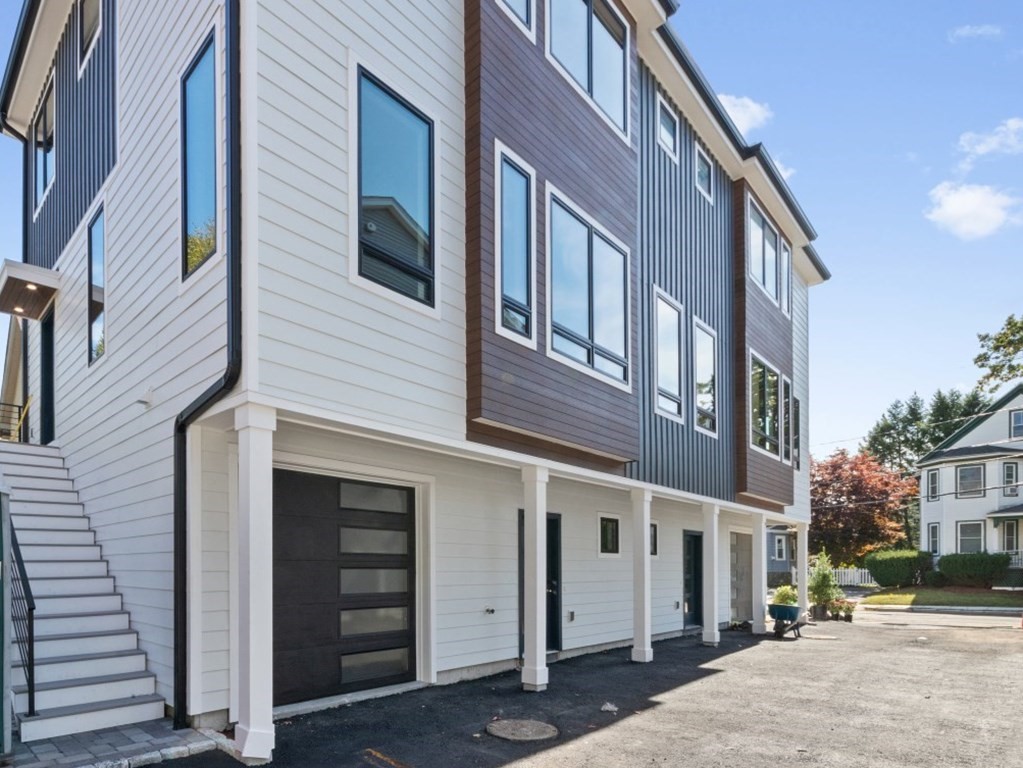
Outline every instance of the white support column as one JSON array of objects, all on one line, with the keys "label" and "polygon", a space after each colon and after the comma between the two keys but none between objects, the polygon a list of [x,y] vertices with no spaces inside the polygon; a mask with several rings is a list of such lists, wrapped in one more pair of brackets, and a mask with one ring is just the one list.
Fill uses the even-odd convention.
[{"label": "white support column", "polygon": [[203,487],[202,426],[192,424],[186,435],[186,441],[188,537],[187,560],[188,586],[188,636],[187,640],[188,670],[188,713],[193,716],[201,716],[205,711],[203,700],[203,549]]},{"label": "white support column", "polygon": [[272,469],[273,433],[276,427],[276,410],[264,406],[247,404],[235,409],[235,428],[238,434],[238,557],[239,623],[239,716],[236,731],[236,744],[243,758],[270,759],[275,742],[272,695],[273,661],[273,610]]},{"label": "white support column", "polygon": [[530,691],[542,691],[547,688],[548,672],[546,661],[547,643],[546,611],[547,593],[547,489],[549,474],[546,468],[528,466],[522,469],[524,496],[524,654],[522,670],[522,684],[524,689]]},{"label": "white support column", "polygon": [[717,646],[720,640],[718,605],[720,548],[720,508],[714,504],[703,504],[703,534],[702,538],[703,572],[703,644]]},{"label": "white support column", "polygon": [[753,530],[752,545],[753,634],[763,634],[767,632],[766,613],[767,571],[767,543],[766,522],[764,514],[752,514]]},{"label": "white support column", "polygon": [[650,512],[652,495],[649,490],[635,489],[631,492],[633,523],[633,540],[634,544],[633,561],[633,621],[634,635],[631,659],[635,662],[649,662],[653,660],[651,616],[651,563]]},{"label": "white support column", "polygon": [[809,610],[809,600],[807,587],[808,573],[808,523],[799,523],[796,525],[797,549],[798,596],[801,615]]}]

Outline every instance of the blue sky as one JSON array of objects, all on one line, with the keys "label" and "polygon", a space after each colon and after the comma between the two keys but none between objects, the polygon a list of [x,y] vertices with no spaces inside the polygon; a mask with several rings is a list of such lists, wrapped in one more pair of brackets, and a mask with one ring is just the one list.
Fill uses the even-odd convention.
[{"label": "blue sky", "polygon": [[[750,141],[761,141],[791,174],[789,183],[819,232],[818,249],[834,274],[833,281],[812,291],[810,450],[820,456],[848,437],[853,448],[891,400],[953,386],[970,387],[976,380],[977,332],[996,330],[1010,312],[1023,312],[1023,102],[1023,4],[1017,0],[860,0],[854,3],[825,3],[814,0],[684,0],[673,22],[718,93],[724,95]],[[0,142],[0,234],[4,258],[20,259],[19,144],[5,137]],[[8,52],[21,2],[0,2],[0,52]]]}]

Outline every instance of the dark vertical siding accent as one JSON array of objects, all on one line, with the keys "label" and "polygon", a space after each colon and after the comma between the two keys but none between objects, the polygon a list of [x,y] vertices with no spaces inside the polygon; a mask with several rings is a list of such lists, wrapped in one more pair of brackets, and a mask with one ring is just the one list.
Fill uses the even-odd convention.
[{"label": "dark vertical siding accent", "polygon": [[59,43],[54,61],[55,103],[55,174],[51,188],[37,214],[35,210],[33,150],[30,143],[26,145],[26,226],[24,252],[27,263],[52,269],[116,162],[116,83],[115,60],[116,0],[103,0],[101,29],[89,60],[79,79],[79,17],[74,3]]},{"label": "dark vertical siding accent", "polygon": [[[694,142],[698,140],[691,125],[680,115],[678,165],[660,147],[657,140],[657,82],[648,68],[641,66],[639,115],[636,127],[639,144],[639,284],[640,344],[637,353],[637,382],[639,389],[640,460],[629,467],[629,475],[641,480],[726,500],[734,500],[734,410],[732,406],[734,337],[732,284],[734,248],[732,237],[733,210],[729,177],[715,160],[714,165],[714,203],[708,202],[695,187]],[[684,424],[656,414],[654,355],[654,284],[683,306],[683,378]],[[693,331],[694,316],[717,332],[718,402],[718,438],[695,431]]]}]

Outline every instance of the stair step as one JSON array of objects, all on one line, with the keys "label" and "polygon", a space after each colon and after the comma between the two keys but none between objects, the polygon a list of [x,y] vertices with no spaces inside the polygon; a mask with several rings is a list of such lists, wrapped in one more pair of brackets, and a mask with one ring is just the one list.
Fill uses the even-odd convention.
[{"label": "stair step", "polygon": [[[127,673],[57,681],[37,684],[35,692],[36,709],[50,709],[99,701],[155,694],[156,674],[146,671]],[[12,686],[16,712],[27,712],[28,700],[27,686]]]},{"label": "stair step", "polygon": [[[18,482],[12,482],[11,478],[24,478],[28,477],[39,478],[68,479],[68,471],[61,462],[61,466],[54,466],[35,464],[11,465],[4,473],[5,478],[11,486],[18,485]],[[5,464],[3,454],[0,453],[0,465]]]},{"label": "stair step", "polygon": [[35,637],[70,634],[77,632],[94,632],[130,629],[130,617],[127,611],[117,612],[100,612],[57,614],[36,617],[34,623]]},{"label": "stair step", "polygon": [[[80,678],[93,675],[121,674],[146,670],[146,654],[142,649],[91,654],[81,654],[36,660],[35,671],[37,684],[54,681]],[[26,685],[24,666],[18,661],[12,664],[11,685]]]},{"label": "stair step", "polygon": [[30,453],[8,450],[8,444],[4,442],[0,448],[0,465],[11,467],[15,466],[63,468],[64,462],[59,452],[36,453]]},{"label": "stair step", "polygon": [[20,491],[45,491],[74,492],[74,487],[72,481],[66,477],[60,478],[54,478],[43,476],[37,476],[33,474],[18,474],[4,473],[4,478],[11,491],[11,495],[20,495]]},{"label": "stair step", "polygon": [[21,545],[22,556],[26,560],[77,560],[100,559],[101,551],[99,545],[45,544]]},{"label": "stair step", "polygon": [[35,653],[37,660],[74,654],[85,654],[132,650],[137,650],[137,633],[132,630],[114,630],[112,631],[47,636],[35,639]]},{"label": "stair step", "polygon": [[28,576],[33,581],[38,578],[64,577],[68,578],[91,577],[102,577],[108,575],[108,566],[106,560],[89,560],[79,561],[58,560],[56,561],[33,561],[25,563]]},{"label": "stair step", "polygon": [[10,510],[12,515],[51,515],[60,516],[75,515],[84,516],[84,506],[74,498],[58,503],[16,499],[12,498],[10,502]]},{"label": "stair step", "polygon": [[20,740],[25,743],[68,734],[89,731],[158,719],[164,716],[165,701],[160,695],[148,695],[105,701],[94,702],[90,704],[42,710],[34,717],[19,716],[19,728]]},{"label": "stair step", "polygon": [[118,611],[122,609],[122,596],[117,593],[103,593],[105,594],[60,596],[36,596],[36,617],[56,614]]},{"label": "stair step", "polygon": [[89,520],[83,514],[49,515],[27,514],[11,514],[12,526],[18,531],[25,529],[72,530],[89,530]]},{"label": "stair step", "polygon": [[72,490],[53,490],[31,489],[20,489],[15,487],[11,489],[11,501],[29,501],[55,503],[76,503],[78,500],[76,492]]},{"label": "stair step", "polygon": [[16,528],[19,545],[24,546],[34,544],[79,544],[90,545],[95,543],[95,533],[91,530],[60,530],[52,529]]}]

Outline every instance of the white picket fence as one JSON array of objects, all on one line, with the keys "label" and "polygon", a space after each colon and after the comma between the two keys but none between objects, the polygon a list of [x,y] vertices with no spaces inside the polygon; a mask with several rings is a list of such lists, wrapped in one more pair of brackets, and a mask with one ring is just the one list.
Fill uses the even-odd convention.
[{"label": "white picket fence", "polygon": [[840,568],[833,569],[833,573],[839,586],[853,586],[870,585],[874,584],[874,580],[867,569],[861,568]]}]

